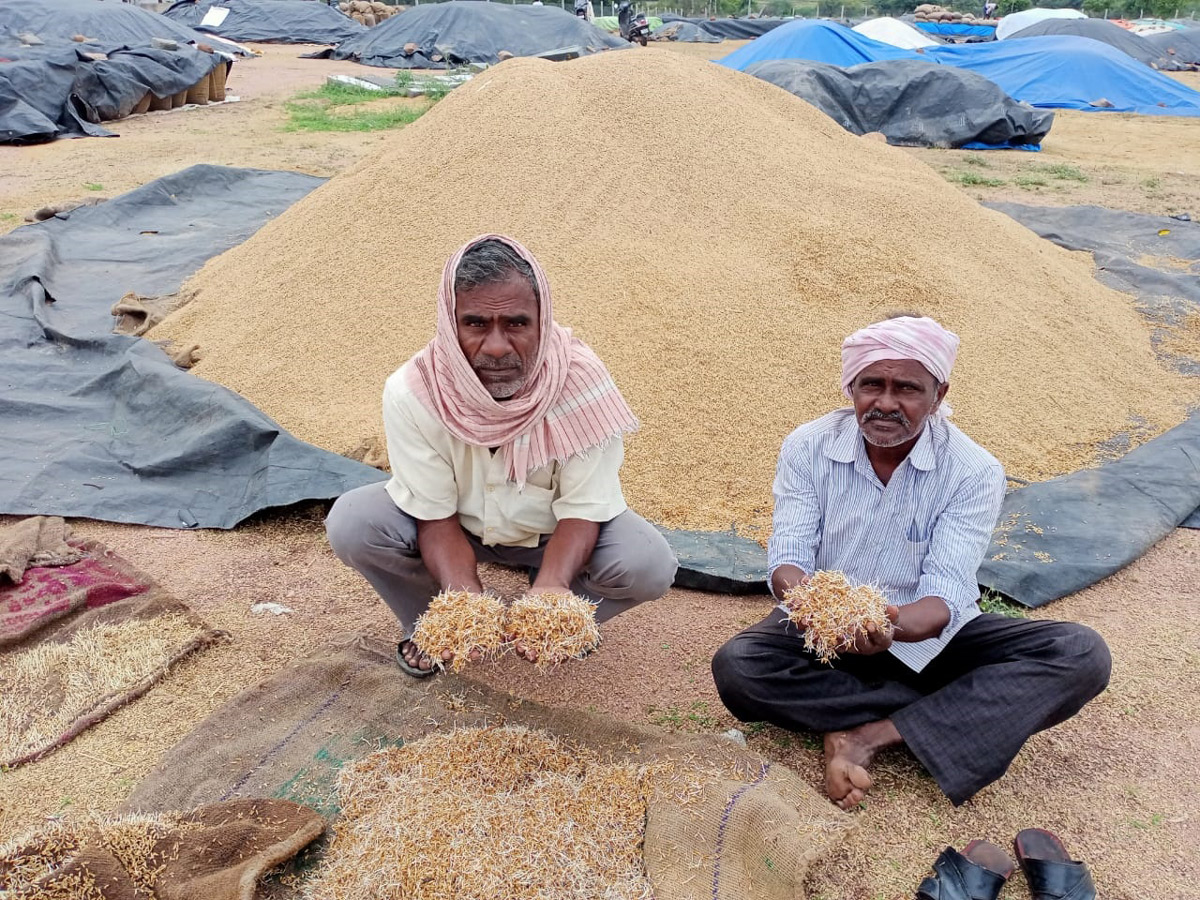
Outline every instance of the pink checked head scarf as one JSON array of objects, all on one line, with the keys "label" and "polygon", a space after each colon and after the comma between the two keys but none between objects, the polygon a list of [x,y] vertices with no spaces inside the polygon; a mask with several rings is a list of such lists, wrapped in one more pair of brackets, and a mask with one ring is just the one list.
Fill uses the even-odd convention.
[{"label": "pink checked head scarf", "polygon": [[[850,388],[857,376],[868,366],[883,360],[914,360],[922,364],[937,380],[939,384],[948,382],[960,342],[958,336],[927,317],[899,316],[869,325],[844,339],[841,352],[842,364],[841,380],[843,392],[847,397],[852,397]],[[943,401],[934,415],[944,417],[952,414],[952,409]]]},{"label": "pink checked head scarf", "polygon": [[[593,351],[553,320],[550,289],[544,270],[530,252],[516,241],[503,235],[487,234],[475,238],[462,246],[445,264],[438,300],[436,337],[405,366],[407,381],[422,405],[438,418],[455,438],[472,445],[501,448],[509,479],[523,488],[528,474],[554,461],[560,462],[637,428],[638,422],[618,390],[609,372]],[[528,364],[526,383],[510,400],[498,401],[484,387],[461,348],[458,338],[454,283],[459,264],[467,249],[487,240],[503,241],[530,265],[535,276],[540,303],[540,342],[534,359]]]}]

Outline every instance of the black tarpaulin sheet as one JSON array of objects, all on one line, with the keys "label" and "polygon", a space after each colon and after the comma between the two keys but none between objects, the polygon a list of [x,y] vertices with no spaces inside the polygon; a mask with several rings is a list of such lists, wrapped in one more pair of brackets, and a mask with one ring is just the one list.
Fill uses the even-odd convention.
[{"label": "black tarpaulin sheet", "polygon": [[177,368],[154,342],[112,333],[111,305],[129,290],[148,296],[170,294],[208,259],[244,241],[262,225],[323,181],[313,176],[202,165],[168,176],[107,202],[0,236],[0,494],[0,514],[56,514],[169,527],[230,528],[257,511],[310,499],[329,498],[384,477],[378,470],[298,441],[236,393]]},{"label": "black tarpaulin sheet", "polygon": [[1100,41],[1153,68],[1170,71],[1185,69],[1185,65],[1159,50],[1154,44],[1147,42],[1145,38],[1104,19],[1086,18],[1048,18],[1035,23],[1008,36],[1008,40],[1032,38],[1048,35],[1073,35]]},{"label": "black tarpaulin sheet", "polygon": [[[1092,206],[1042,207],[1008,203],[988,203],[990,207],[1004,213],[1039,235],[1067,249],[1092,252],[1095,260],[1098,279],[1110,287],[1136,295],[1141,309],[1154,324],[1169,327],[1181,324],[1186,316],[1200,308],[1200,223],[1161,216],[1138,214]],[[1182,371],[1200,376],[1200,364],[1185,358],[1178,358],[1174,361]]]},{"label": "black tarpaulin sheet", "polygon": [[1006,497],[999,527],[978,576],[980,584],[1030,607],[1038,607],[1089,586],[1133,562],[1200,507],[1200,416],[1137,448],[1113,463],[1024,487]]},{"label": "black tarpaulin sheet", "polygon": [[[291,43],[336,44],[366,32],[366,27],[341,12],[338,8],[316,0],[181,0],[162,14],[177,22],[199,31],[212,33],[236,41]],[[215,6],[214,19],[223,16],[219,24],[207,25],[201,22]]]},{"label": "black tarpaulin sheet", "polygon": [[0,0],[0,39],[11,39],[22,33],[30,33],[47,42],[52,39],[69,40],[76,34],[95,39],[97,45],[106,52],[115,47],[148,45],[153,38],[173,40],[182,43],[205,42],[217,49],[231,54],[248,55],[239,48],[208,35],[204,35],[169,19],[120,0]]},{"label": "black tarpaulin sheet", "polygon": [[32,143],[60,137],[113,136],[97,123],[127,116],[148,91],[158,97],[172,96],[205,78],[216,65],[228,65],[222,57],[181,44],[174,51],[148,47],[107,48],[107,58],[93,59],[87,53],[101,54],[100,46],[53,39],[43,46],[26,47],[18,44],[5,44],[0,38],[0,143]]},{"label": "black tarpaulin sheet", "polygon": [[[473,0],[453,0],[449,2],[418,5],[392,17],[321,55],[340,60],[349,59],[368,65],[393,68],[443,69],[450,66],[477,63],[496,64],[502,50],[517,56],[535,56],[554,50],[575,47],[584,55],[607,49],[629,48],[629,42],[601,30],[557,6],[514,5]],[[415,52],[405,52],[405,46],[412,44]]]},{"label": "black tarpaulin sheet", "polygon": [[653,31],[651,36],[652,40],[694,43],[722,43],[723,38],[706,31],[693,22],[685,21],[673,21],[665,23]]},{"label": "black tarpaulin sheet", "polygon": [[790,20],[781,18],[713,18],[692,18],[674,15],[662,15],[663,23],[679,21],[689,22],[695,24],[709,33],[721,38],[731,40],[750,40],[761,36]]},{"label": "black tarpaulin sheet", "polygon": [[968,146],[1036,148],[1051,128],[1054,113],[1016,102],[990,80],[970,71],[918,60],[896,59],[862,64],[844,68],[823,63],[795,60],[773,60],[754,63],[744,71],[785,89],[821,110],[850,132],[860,134],[882,132],[891,144],[950,148]]},{"label": "black tarpaulin sheet", "polygon": [[1190,65],[1200,65],[1200,27],[1193,27],[1162,33],[1143,35],[1144,40],[1152,46],[1162,55],[1182,63]]},{"label": "black tarpaulin sheet", "polygon": [[81,61],[75,45],[27,47],[17,46],[0,46],[0,143],[35,143],[60,137],[109,136],[109,132],[88,120],[86,109],[72,102],[73,88]]}]

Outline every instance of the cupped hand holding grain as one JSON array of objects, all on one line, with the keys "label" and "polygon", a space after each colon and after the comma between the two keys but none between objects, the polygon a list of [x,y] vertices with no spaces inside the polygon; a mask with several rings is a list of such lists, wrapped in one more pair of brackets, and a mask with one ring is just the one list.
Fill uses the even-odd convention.
[{"label": "cupped hand holding grain", "polygon": [[508,609],[504,628],[507,640],[511,642],[514,651],[543,670],[572,658],[582,658],[598,646],[600,635],[595,619],[596,604],[569,591],[545,591],[539,588],[516,599]]},{"label": "cupped hand holding grain", "polygon": [[482,659],[484,655],[500,650],[504,642],[503,622],[505,614],[503,605],[498,597],[488,592],[479,593],[467,591],[443,591],[432,599],[426,612],[416,620],[410,642],[439,668],[460,671],[467,662]]},{"label": "cupped hand holding grain", "polygon": [[805,648],[814,653],[821,662],[831,663],[841,652],[868,655],[884,651],[892,644],[899,608],[887,604],[883,594],[872,585],[852,585],[844,573],[837,571],[817,571],[801,583],[783,592],[781,607],[804,636]]}]

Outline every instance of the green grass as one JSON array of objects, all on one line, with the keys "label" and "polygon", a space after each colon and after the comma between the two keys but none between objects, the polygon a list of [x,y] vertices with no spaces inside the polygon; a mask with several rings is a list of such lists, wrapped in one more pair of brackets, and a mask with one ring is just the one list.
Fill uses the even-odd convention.
[{"label": "green grass", "polygon": [[100,191],[104,189],[103,184],[97,183],[84,183],[85,188],[90,191]]},{"label": "green grass", "polygon": [[1014,177],[1013,181],[1016,186],[1026,189],[1048,186],[1049,183],[1043,178],[1036,175],[1028,174],[1021,174]]},{"label": "green grass", "polygon": [[366,132],[401,127],[415,121],[428,107],[401,106],[382,110],[366,110],[344,114],[333,114],[335,109],[403,95],[401,91],[376,91],[347,84],[327,83],[317,90],[298,94],[285,105],[289,118],[283,130],[291,132],[302,131],[329,132]]},{"label": "green grass", "polygon": [[1158,176],[1153,176],[1146,179],[1141,183],[1143,188],[1149,191],[1153,191],[1158,190],[1161,186],[1161,180]]},{"label": "green grass", "polygon": [[674,704],[664,708],[649,706],[646,711],[651,724],[673,730],[702,731],[712,731],[717,725],[717,720],[710,713],[707,702],[703,701],[694,701],[686,711]]},{"label": "green grass", "polygon": [[991,168],[993,164],[990,160],[986,159],[983,155],[975,153],[965,156],[963,162],[967,165],[986,168]]},{"label": "green grass", "polygon": [[979,600],[979,607],[982,612],[996,614],[1011,618],[1028,618],[1028,611],[1023,607],[1005,600],[1001,595],[991,591],[984,591]]},{"label": "green grass", "polygon": [[1005,179],[988,177],[972,171],[956,170],[946,174],[947,180],[965,186],[996,187],[1002,186],[1007,183]]},{"label": "green grass", "polygon": [[1069,180],[1084,183],[1089,182],[1089,177],[1080,169],[1076,166],[1065,163],[1057,163],[1038,167],[1037,171],[1059,180]]},{"label": "green grass", "polygon": [[9,221],[14,220],[18,218],[17,214],[8,212],[0,213],[0,221]]}]

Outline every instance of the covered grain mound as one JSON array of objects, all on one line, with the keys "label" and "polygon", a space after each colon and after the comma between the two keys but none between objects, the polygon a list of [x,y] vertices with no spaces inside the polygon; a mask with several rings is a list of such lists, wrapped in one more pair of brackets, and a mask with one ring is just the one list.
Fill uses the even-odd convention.
[{"label": "covered grain mound", "polygon": [[628,502],[642,514],[673,526],[742,529],[761,535],[770,521],[772,476],[781,439],[796,426],[845,403],[838,386],[840,341],[852,331],[895,310],[914,309],[936,318],[963,337],[950,395],[957,424],[999,457],[1012,475],[1038,480],[1094,461],[1098,445],[1136,423],[1143,434],[1157,433],[1183,419],[1188,382],[1160,366],[1131,298],[1096,283],[1089,258],[1057,248],[1000,213],[987,210],[903,151],[856,138],[806,103],[756,78],[653,47],[560,63],[512,59],[473,79],[393,138],[378,156],[329,181],[233,250],[211,261],[187,286],[192,299],[150,334],[202,346],[204,358],[192,371],[242,393],[299,437],[343,454],[382,436],[380,398],[383,380],[432,336],[441,266],[458,245],[484,231],[512,234],[535,252],[549,273],[557,316],[603,357],[644,426],[628,442],[623,481]]}]

